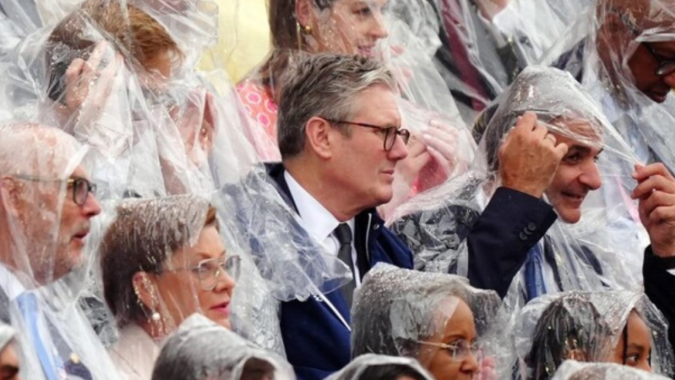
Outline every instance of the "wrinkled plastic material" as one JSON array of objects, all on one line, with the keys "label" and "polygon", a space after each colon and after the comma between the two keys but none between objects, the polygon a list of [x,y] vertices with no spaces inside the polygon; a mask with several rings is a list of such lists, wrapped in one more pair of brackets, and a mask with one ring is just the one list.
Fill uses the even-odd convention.
[{"label": "wrinkled plastic material", "polygon": [[340,371],[330,376],[327,380],[387,380],[390,378],[377,378],[372,375],[378,368],[391,367],[401,368],[417,375],[416,377],[426,380],[430,380],[434,378],[414,359],[401,357],[388,356],[372,354],[365,354],[356,358]]},{"label": "wrinkled plastic material", "polygon": [[[414,253],[416,269],[466,275],[468,266],[467,238],[474,224],[487,204],[493,191],[501,184],[498,169],[498,151],[507,133],[516,124],[516,118],[531,110],[537,115],[539,123],[554,133],[577,141],[582,145],[603,149],[598,158],[597,166],[602,182],[601,189],[590,193],[582,206],[581,222],[568,224],[559,220],[548,230],[545,240],[555,254],[561,278],[562,290],[583,289],[600,289],[609,286],[621,288],[635,288],[641,279],[642,252],[648,243],[646,233],[637,216],[637,205],[629,196],[636,183],[631,177],[633,166],[638,161],[628,146],[604,116],[593,98],[568,74],[555,69],[530,66],[522,72],[482,124],[477,124],[474,132],[481,139],[478,158],[469,171],[416,198],[401,206],[388,222]],[[506,301],[515,307],[523,302],[523,274],[516,274]],[[596,256],[603,269],[601,276],[587,263],[587,250]],[[555,289],[557,285],[547,283],[547,289]]]},{"label": "wrinkled plastic material", "polygon": [[0,322],[0,351],[4,350],[8,345],[8,344],[12,342],[16,335],[16,331],[10,326]]},{"label": "wrinkled plastic material", "polygon": [[[85,147],[67,155],[68,159],[58,170],[59,177],[69,176],[80,161],[85,162],[88,176],[97,186],[96,198],[103,204],[104,214],[92,220],[82,265],[62,280],[57,290],[38,291],[40,299],[53,301],[58,305],[50,318],[70,321],[68,335],[95,336],[85,331],[92,326],[105,346],[112,347],[121,335],[103,299],[98,248],[119,203],[128,198],[153,198],[187,194],[197,195],[216,208],[222,241],[228,251],[241,256],[241,274],[234,293],[231,310],[233,329],[262,346],[284,355],[278,320],[278,302],[297,299],[303,300],[314,294],[333,291],[349,280],[351,271],[340,261],[326,254],[322,245],[306,232],[298,217],[272,184],[245,133],[251,123],[221,65],[209,73],[194,70],[196,63],[216,39],[217,9],[213,2],[140,1],[106,0],[54,4],[48,17],[42,12],[42,25],[26,26],[20,38],[3,47],[0,68],[5,75],[0,83],[0,121],[13,122],[28,120],[59,128]],[[0,153],[13,157],[12,163],[27,163],[32,152],[41,170],[31,175],[46,175],[48,148],[29,150],[23,147],[44,147],[45,143],[17,140],[3,132],[3,138],[12,149]],[[166,43],[176,44],[161,63],[143,58],[142,49],[133,39],[138,33],[138,16],[149,35],[164,40],[151,40],[150,48]],[[93,372],[116,373],[98,341],[99,349],[84,349],[71,345]],[[6,224],[21,247],[38,236],[28,232],[41,226],[38,222],[21,232],[21,224],[10,218]],[[31,277],[35,270],[26,260],[26,249],[20,248],[14,254],[23,271]],[[59,221],[59,213],[43,206],[35,220]],[[28,358],[27,378],[40,379],[38,358]],[[98,367],[80,351],[104,358]],[[53,257],[53,243],[43,244],[45,257]],[[40,205],[38,194],[48,184],[36,183],[35,205]],[[59,203],[69,194],[65,187],[57,188]],[[53,239],[57,230],[44,230]],[[12,18],[13,23],[22,25],[20,19]],[[165,231],[168,235],[185,231]],[[86,346],[86,338],[76,340]]]},{"label": "wrinkled plastic material", "polygon": [[560,364],[567,358],[562,355],[574,355],[589,362],[611,362],[619,345],[619,340],[624,336],[628,319],[632,312],[636,312],[648,328],[651,341],[651,352],[647,356],[653,372],[670,376],[673,360],[673,353],[667,338],[667,323],[661,313],[644,294],[621,291],[605,291],[603,292],[567,292],[539,297],[527,304],[513,320],[513,326],[500,326],[502,330],[512,331],[512,341],[515,351],[495,349],[499,354],[498,359],[503,361],[500,376],[507,376],[513,370],[513,364],[517,358],[520,373],[523,378],[551,378]]},{"label": "wrinkled plastic material", "polygon": [[607,380],[611,379],[620,380],[652,380],[665,380],[669,378],[667,377],[628,367],[616,364],[598,363],[583,363],[571,360],[567,360],[561,365],[552,380]]},{"label": "wrinkled plastic material", "polygon": [[[1,232],[3,237],[0,249],[0,299],[2,320],[8,320],[17,333],[15,338],[22,343],[18,350],[22,359],[22,377],[34,379],[44,379],[35,342],[39,339],[49,349],[56,350],[64,361],[71,359],[86,366],[96,379],[116,379],[118,375],[104,348],[85,315],[78,307],[78,294],[87,285],[87,272],[92,264],[87,256],[88,248],[81,238],[98,227],[93,217],[101,210],[95,200],[87,192],[82,206],[75,206],[74,184],[67,184],[68,179],[88,177],[83,160],[89,149],[61,130],[37,124],[16,122],[0,126],[0,173],[2,177]],[[43,329],[39,335],[35,334],[36,329]]]},{"label": "wrinkled plastic material", "polygon": [[358,356],[366,353],[417,358],[422,352],[439,349],[424,344],[424,340],[444,332],[448,323],[460,301],[466,302],[473,314],[479,338],[494,317],[501,301],[495,292],[476,289],[470,286],[465,278],[445,274],[427,273],[397,268],[389,265],[379,264],[366,274],[362,285],[357,291],[352,312],[352,356]]},{"label": "wrinkled plastic material", "polygon": [[255,379],[269,379],[290,380],[295,379],[291,366],[280,357],[272,353],[259,348],[230,331],[215,324],[201,315],[194,315],[183,322],[178,330],[165,344],[156,363],[152,378],[156,380],[224,380]]},{"label": "wrinkled plastic material", "polygon": [[[603,0],[579,17],[578,21],[551,48],[542,59],[543,64],[554,65],[572,73],[601,105],[605,114],[643,163],[661,161],[672,171],[675,166],[675,156],[671,147],[675,135],[669,126],[673,121],[673,97],[664,77],[658,77],[655,72],[659,64],[647,48],[648,44],[674,40],[675,4],[668,0],[641,1],[631,2]],[[640,91],[637,80],[639,75],[648,86],[647,92]],[[631,60],[638,56],[642,57],[634,73],[631,69]],[[650,98],[650,90],[664,98],[657,100]]]},{"label": "wrinkled plastic material", "polygon": [[[371,1],[356,3],[344,1],[309,1],[305,14],[297,15],[292,1],[275,0],[270,3],[270,27],[272,35],[272,51],[262,64],[251,72],[237,87],[245,109],[254,122],[246,127],[246,132],[261,161],[277,161],[281,158],[277,143],[277,108],[286,76],[306,54],[325,53],[372,56],[382,60],[395,76],[401,96],[398,107],[402,117],[402,127],[411,131],[414,137],[409,147],[412,151],[416,140],[417,146],[407,160],[398,164],[398,175],[393,186],[395,190],[393,199],[379,211],[387,215],[408,198],[438,184],[438,178],[444,179],[462,173],[473,159],[475,145],[449,91],[433,62],[433,56],[440,43],[437,34],[438,25],[428,25],[427,22],[433,13],[432,7],[424,0],[409,1],[393,0],[386,3]],[[443,148],[437,150],[449,164],[440,166],[426,165],[424,170],[409,174],[405,170],[415,158],[427,152],[427,147],[440,142]],[[424,136],[432,128],[444,137],[440,139]]]}]

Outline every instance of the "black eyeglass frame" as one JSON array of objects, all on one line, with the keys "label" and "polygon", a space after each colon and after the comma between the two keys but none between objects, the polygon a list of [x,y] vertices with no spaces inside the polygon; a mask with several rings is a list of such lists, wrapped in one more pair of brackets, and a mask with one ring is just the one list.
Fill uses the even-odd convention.
[{"label": "black eyeglass frame", "polygon": [[396,140],[396,136],[400,136],[406,146],[410,138],[411,134],[409,130],[403,128],[393,127],[385,127],[371,124],[349,121],[329,119],[330,118],[323,118],[328,122],[336,124],[347,124],[384,131],[384,138],[383,147],[386,152],[392,150]]},{"label": "black eyeglass frame", "polygon": [[[23,180],[38,182],[65,182],[68,188],[72,185],[73,191],[72,199],[75,204],[82,207],[86,202],[90,193],[95,195],[97,187],[97,185],[86,178],[80,177],[70,177],[66,179],[52,179],[26,175],[19,174],[11,176]],[[86,188],[86,193],[82,190]]]},{"label": "black eyeglass frame", "polygon": [[[658,66],[654,73],[656,76],[663,77],[672,74],[675,70],[675,59],[665,59],[657,53],[651,43],[647,42],[641,42],[640,44],[644,46],[653,58],[658,62]],[[617,15],[624,24],[635,36],[639,36],[642,32],[640,28],[631,20],[627,14],[614,9],[609,12]]]}]

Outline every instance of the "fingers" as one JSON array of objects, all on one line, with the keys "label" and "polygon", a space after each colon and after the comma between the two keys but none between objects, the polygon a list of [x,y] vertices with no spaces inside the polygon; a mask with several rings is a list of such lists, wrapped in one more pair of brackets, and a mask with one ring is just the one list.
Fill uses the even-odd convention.
[{"label": "fingers", "polygon": [[660,191],[657,190],[653,192],[646,198],[640,201],[639,207],[651,220],[651,215],[657,208],[662,207],[668,207],[675,206],[675,195]]},{"label": "fingers", "polygon": [[408,157],[416,157],[425,153],[426,153],[427,147],[425,143],[423,138],[418,135],[413,134],[411,137],[407,146],[408,150]]},{"label": "fingers", "polygon": [[535,113],[528,111],[523,116],[519,118],[514,129],[514,131],[528,132],[534,130],[536,127],[536,122],[537,118]]},{"label": "fingers", "polygon": [[88,72],[97,71],[102,61],[102,59],[106,51],[107,45],[106,41],[102,41],[96,45],[85,65],[84,70]]},{"label": "fingers", "polygon": [[641,165],[635,165],[635,171],[633,174],[633,178],[640,182],[643,181],[651,176],[659,175],[671,180],[675,181],[675,179],[665,166],[661,163],[657,163],[645,166]]},{"label": "fingers", "polygon": [[557,155],[557,157],[561,160],[567,153],[569,149],[569,147],[567,144],[563,143],[558,143],[555,148]]},{"label": "fingers", "polygon": [[675,204],[670,206],[659,206],[649,213],[649,220],[651,224],[659,224],[668,221],[675,221]]},{"label": "fingers", "polygon": [[631,195],[632,199],[640,199],[647,196],[650,196],[652,192],[657,191],[661,191],[672,194],[675,194],[675,181],[672,180],[661,175],[652,175],[654,176],[648,177],[638,184]]}]

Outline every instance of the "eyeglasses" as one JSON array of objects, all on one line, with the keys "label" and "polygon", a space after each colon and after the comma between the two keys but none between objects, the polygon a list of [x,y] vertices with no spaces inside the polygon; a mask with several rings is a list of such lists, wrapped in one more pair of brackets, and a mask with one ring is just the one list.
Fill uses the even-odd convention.
[{"label": "eyeglasses", "polygon": [[[654,73],[658,76],[666,76],[675,72],[675,59],[665,59],[657,53],[651,44],[647,42],[642,42],[642,44],[659,64]],[[618,17],[635,36],[638,36],[642,33],[640,29],[627,13],[618,10],[613,8],[609,11]]]},{"label": "eyeglasses", "polygon": [[480,345],[476,342],[472,343],[462,339],[460,339],[449,344],[428,342],[420,341],[419,343],[430,346],[438,347],[447,350],[450,354],[453,360],[463,360],[467,358],[471,355],[475,357],[480,353],[481,349]]},{"label": "eyeglasses", "polygon": [[200,282],[202,289],[207,291],[211,291],[215,289],[222,274],[225,273],[230,277],[236,281],[238,279],[240,272],[240,266],[241,258],[237,255],[231,255],[223,259],[210,259],[201,261],[196,267],[174,268],[169,271],[173,272],[186,270],[190,271],[197,276]]},{"label": "eyeglasses", "polygon": [[657,61],[659,65],[655,72],[656,76],[666,76],[674,72],[675,72],[675,59],[666,59],[658,54],[650,43],[644,42],[643,44],[648,51],[649,51],[653,58]]},{"label": "eyeglasses", "polygon": [[376,129],[384,134],[384,150],[389,151],[392,149],[395,142],[396,136],[400,136],[404,143],[407,144],[410,137],[410,132],[406,129],[394,127],[385,127],[363,123],[354,122],[328,119],[325,118],[325,120],[331,123],[338,124],[347,124],[354,125],[367,128]]},{"label": "eyeglasses", "polygon": [[15,175],[14,177],[25,180],[40,182],[65,182],[68,188],[73,187],[72,198],[76,205],[82,206],[86,203],[89,193],[95,195],[97,186],[86,178],[78,177],[72,177],[64,180],[62,179],[47,179],[39,177],[26,175]]}]

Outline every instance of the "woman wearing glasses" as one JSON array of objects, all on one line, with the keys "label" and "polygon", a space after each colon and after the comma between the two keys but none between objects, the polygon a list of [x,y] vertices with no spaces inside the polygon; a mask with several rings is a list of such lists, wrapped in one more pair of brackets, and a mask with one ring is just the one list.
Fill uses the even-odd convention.
[{"label": "woman wearing glasses", "polygon": [[118,206],[116,218],[106,233],[101,246],[101,263],[105,299],[120,328],[120,339],[111,349],[111,356],[121,371],[126,373],[130,379],[147,380],[151,378],[153,364],[159,353],[159,343],[176,329],[181,322],[194,313],[201,313],[216,323],[230,329],[230,303],[239,267],[239,256],[227,254],[220,237],[216,211],[207,201],[195,196],[173,196],[155,199],[126,201]]},{"label": "woman wearing glasses", "polygon": [[352,312],[352,357],[370,353],[414,358],[438,380],[469,379],[479,372],[489,370],[488,360],[479,362],[477,339],[485,329],[490,316],[494,316],[501,301],[495,292],[479,290],[471,287],[465,279],[452,275],[428,273],[402,269],[386,265],[378,265],[367,274],[357,294]]}]

